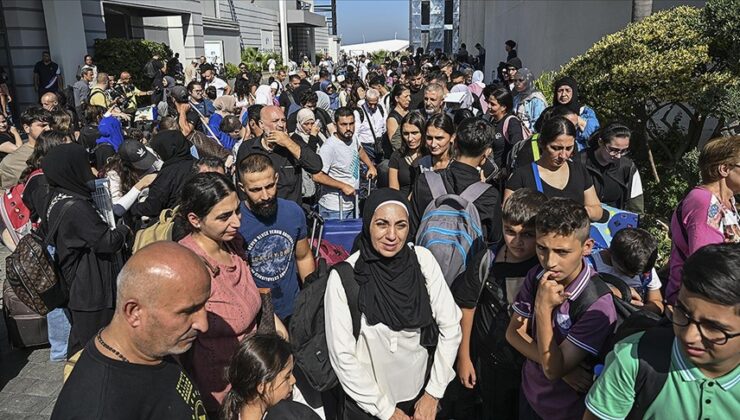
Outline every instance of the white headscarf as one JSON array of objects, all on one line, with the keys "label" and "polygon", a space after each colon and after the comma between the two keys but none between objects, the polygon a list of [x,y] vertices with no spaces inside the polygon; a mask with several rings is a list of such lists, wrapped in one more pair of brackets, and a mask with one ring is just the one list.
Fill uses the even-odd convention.
[{"label": "white headscarf", "polygon": [[485,85],[483,81],[484,79],[484,74],[481,70],[477,70],[473,73],[472,80],[472,84],[476,84],[482,88],[485,88]]},{"label": "white headscarf", "polygon": [[266,85],[260,85],[256,91],[255,96],[255,104],[267,106],[273,105],[273,99],[271,90],[270,86]]},{"label": "white headscarf", "polygon": [[303,123],[310,121],[315,121],[315,116],[312,110],[307,108],[302,108],[297,112],[296,123],[296,128],[295,133],[299,135],[307,144],[309,140],[310,134],[303,129]]},{"label": "white headscarf", "polygon": [[450,93],[464,92],[465,94],[460,105],[460,109],[471,109],[473,102],[473,97],[470,91],[466,85],[462,84],[457,84],[451,89]]}]

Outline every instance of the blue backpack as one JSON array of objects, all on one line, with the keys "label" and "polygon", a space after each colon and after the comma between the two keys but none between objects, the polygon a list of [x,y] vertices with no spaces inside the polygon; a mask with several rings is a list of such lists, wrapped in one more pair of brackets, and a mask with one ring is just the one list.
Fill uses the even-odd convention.
[{"label": "blue backpack", "polygon": [[465,270],[469,258],[485,248],[479,213],[473,202],[492,186],[482,182],[476,182],[465,189],[460,195],[448,193],[441,176],[437,172],[430,171],[423,173],[429,185],[433,198],[424,211],[416,236],[416,244],[430,250],[441,267],[445,279],[448,285],[452,284],[459,274]]}]

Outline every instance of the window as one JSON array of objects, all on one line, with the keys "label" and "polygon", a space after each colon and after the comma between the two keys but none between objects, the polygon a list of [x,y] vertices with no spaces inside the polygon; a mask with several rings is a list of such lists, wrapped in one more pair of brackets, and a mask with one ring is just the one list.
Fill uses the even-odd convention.
[{"label": "window", "polygon": [[445,53],[449,54],[452,53],[452,49],[453,31],[451,30],[446,30],[448,29],[444,30],[444,45],[443,49]]},{"label": "window", "polygon": [[447,24],[453,24],[453,0],[445,0],[444,15],[444,23]]},{"label": "window", "polygon": [[203,9],[203,16],[214,18],[218,17],[217,9],[218,7],[218,0],[201,0],[202,5]]},{"label": "window", "polygon": [[428,50],[429,38],[429,32],[428,30],[425,30],[421,31],[421,41],[420,46],[424,48],[425,51]]},{"label": "window", "polygon": [[429,25],[430,23],[430,5],[429,1],[422,1],[421,4],[421,24],[424,25]]}]

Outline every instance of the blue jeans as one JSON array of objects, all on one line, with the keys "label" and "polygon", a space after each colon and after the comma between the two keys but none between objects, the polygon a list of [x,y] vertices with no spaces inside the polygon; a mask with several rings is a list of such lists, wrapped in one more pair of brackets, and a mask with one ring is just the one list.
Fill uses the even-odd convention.
[{"label": "blue jeans", "polygon": [[341,212],[337,210],[330,210],[319,204],[319,213],[321,217],[325,220],[340,220],[354,218],[354,210],[347,210]]},{"label": "blue jeans", "polygon": [[66,360],[69,335],[71,326],[68,312],[63,308],[57,308],[46,314],[47,320],[48,334],[49,342],[51,347],[50,352],[50,361],[64,361]]}]

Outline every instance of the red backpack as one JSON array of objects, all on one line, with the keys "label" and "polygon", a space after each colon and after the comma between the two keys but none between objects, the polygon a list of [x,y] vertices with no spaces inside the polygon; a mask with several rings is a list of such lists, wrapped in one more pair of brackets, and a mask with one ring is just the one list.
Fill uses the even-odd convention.
[{"label": "red backpack", "polygon": [[17,245],[20,239],[37,227],[38,223],[34,223],[31,219],[31,213],[22,200],[23,194],[28,183],[35,177],[43,174],[42,169],[37,169],[30,174],[24,183],[20,183],[6,190],[2,195],[2,202],[0,202],[0,215],[14,244]]}]

